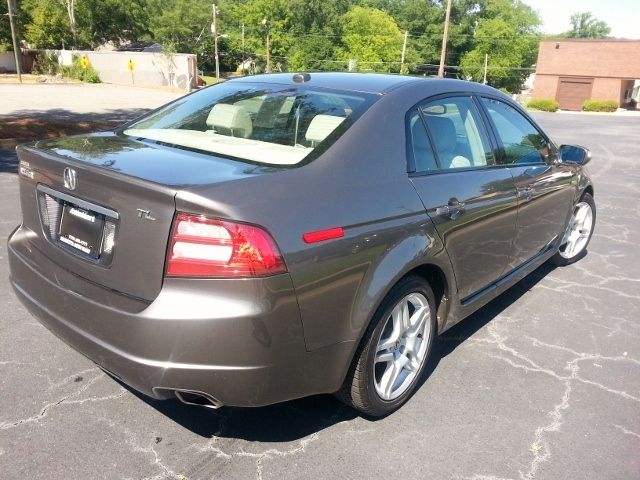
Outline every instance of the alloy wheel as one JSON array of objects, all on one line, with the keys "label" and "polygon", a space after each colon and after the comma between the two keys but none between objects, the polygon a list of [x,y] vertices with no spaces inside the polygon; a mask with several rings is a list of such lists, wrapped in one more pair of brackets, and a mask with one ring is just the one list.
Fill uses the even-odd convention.
[{"label": "alloy wheel", "polygon": [[377,394],[385,401],[391,401],[403,394],[412,384],[420,371],[425,360],[429,344],[431,312],[427,298],[420,293],[415,292],[406,296],[399,302],[395,306],[386,320],[377,345],[374,360],[374,383]]},{"label": "alloy wheel", "polygon": [[593,212],[591,206],[586,202],[579,202],[576,206],[561,244],[559,252],[563,258],[568,259],[575,257],[583,251],[588,243],[593,225]]}]

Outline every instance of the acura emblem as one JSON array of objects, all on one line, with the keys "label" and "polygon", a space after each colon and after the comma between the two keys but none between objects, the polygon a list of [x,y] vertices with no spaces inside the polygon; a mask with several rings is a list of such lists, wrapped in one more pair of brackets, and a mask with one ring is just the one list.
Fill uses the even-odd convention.
[{"label": "acura emblem", "polygon": [[67,167],[64,170],[63,177],[64,183],[64,187],[70,190],[75,190],[77,183],[77,175],[75,170],[71,168]]}]

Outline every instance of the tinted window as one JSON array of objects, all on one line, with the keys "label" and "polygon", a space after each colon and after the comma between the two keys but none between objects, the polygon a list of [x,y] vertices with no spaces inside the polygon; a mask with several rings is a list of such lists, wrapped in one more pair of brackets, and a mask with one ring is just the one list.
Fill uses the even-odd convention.
[{"label": "tinted window", "polygon": [[336,140],[340,134],[372,105],[377,97],[369,94],[327,90],[318,90],[305,86],[287,86],[231,81],[207,88],[178,100],[145,117],[127,128],[123,133],[138,138],[183,148],[192,149],[254,162],[278,165],[292,165],[301,162],[319,145],[326,147]]},{"label": "tinted window", "polygon": [[544,162],[549,152],[549,146],[547,141],[535,127],[519,112],[507,104],[497,100],[482,98],[484,103],[495,126],[496,132],[504,150],[504,158],[499,160],[499,163],[513,164],[536,163]]},{"label": "tinted window", "polygon": [[416,111],[410,116],[409,124],[410,142],[416,170],[418,172],[432,171],[437,169],[437,165],[435,159],[432,147],[423,124],[422,120]]},{"label": "tinted window", "polygon": [[481,167],[494,164],[489,141],[478,113],[472,100],[467,97],[456,97],[432,101],[421,107],[439,159],[440,164],[443,169],[456,168]]}]

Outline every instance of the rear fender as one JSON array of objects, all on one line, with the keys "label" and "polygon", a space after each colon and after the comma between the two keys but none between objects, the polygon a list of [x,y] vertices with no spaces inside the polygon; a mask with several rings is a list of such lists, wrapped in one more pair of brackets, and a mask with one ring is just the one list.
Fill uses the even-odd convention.
[{"label": "rear fender", "polygon": [[[363,278],[354,301],[350,317],[350,330],[358,333],[351,355],[352,359],[360,342],[371,322],[377,310],[390,290],[405,276],[413,272],[419,272],[420,268],[431,265],[440,269],[444,274],[449,292],[445,286],[444,297],[448,299],[447,304],[442,306],[438,313],[438,332],[442,331],[447,323],[448,307],[456,289],[455,282],[449,258],[430,220],[426,218],[422,223],[403,239],[390,248],[367,272]],[[346,374],[351,361],[345,367],[343,378]]]}]

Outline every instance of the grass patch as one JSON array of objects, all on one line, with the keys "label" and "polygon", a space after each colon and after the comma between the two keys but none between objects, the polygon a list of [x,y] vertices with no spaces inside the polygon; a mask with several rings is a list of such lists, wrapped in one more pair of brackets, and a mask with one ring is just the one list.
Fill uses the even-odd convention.
[{"label": "grass patch", "polygon": [[222,79],[218,80],[215,76],[205,75],[200,75],[200,78],[205,81],[207,85],[212,85],[217,83],[220,81],[222,81]]}]

